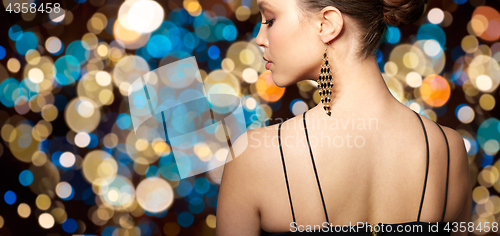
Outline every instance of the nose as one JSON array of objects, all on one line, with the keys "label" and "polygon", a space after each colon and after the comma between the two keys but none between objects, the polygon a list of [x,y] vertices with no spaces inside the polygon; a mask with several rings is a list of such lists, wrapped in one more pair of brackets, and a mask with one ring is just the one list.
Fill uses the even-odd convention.
[{"label": "nose", "polygon": [[263,32],[263,25],[261,25],[259,31],[259,32],[255,40],[256,40],[256,44],[262,47],[267,48],[268,48],[268,43],[267,36],[265,32]]}]

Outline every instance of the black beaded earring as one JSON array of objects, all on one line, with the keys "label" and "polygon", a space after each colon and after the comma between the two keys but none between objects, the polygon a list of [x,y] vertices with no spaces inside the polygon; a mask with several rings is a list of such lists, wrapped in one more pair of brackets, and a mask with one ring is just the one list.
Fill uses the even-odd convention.
[{"label": "black beaded earring", "polygon": [[321,67],[321,71],[319,75],[318,88],[319,86],[319,93],[321,97],[321,102],[323,103],[324,109],[327,115],[331,117],[331,105],[330,107],[331,100],[330,96],[332,93],[332,89],[334,85],[332,74],[329,61],[328,60],[327,50],[329,44],[326,45],[325,51],[323,55],[323,61]]}]

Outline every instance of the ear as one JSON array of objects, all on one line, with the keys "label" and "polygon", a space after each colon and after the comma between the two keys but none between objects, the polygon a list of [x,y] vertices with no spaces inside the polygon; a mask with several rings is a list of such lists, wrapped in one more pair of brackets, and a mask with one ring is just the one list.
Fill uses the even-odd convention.
[{"label": "ear", "polygon": [[321,40],[325,43],[329,43],[338,36],[341,31],[343,27],[343,16],[341,12],[337,8],[333,7],[326,7],[321,11],[320,16],[321,17],[320,24],[321,24],[320,35]]}]

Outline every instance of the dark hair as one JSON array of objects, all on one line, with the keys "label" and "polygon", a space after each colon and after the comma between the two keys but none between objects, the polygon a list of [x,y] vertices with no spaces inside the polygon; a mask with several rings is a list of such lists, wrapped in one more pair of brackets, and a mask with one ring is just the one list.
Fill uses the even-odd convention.
[{"label": "dark hair", "polygon": [[356,20],[360,29],[363,34],[362,42],[362,47],[359,53],[363,59],[370,55],[374,55],[387,28],[386,24],[396,26],[417,21],[423,13],[427,0],[298,0],[300,5],[307,10],[317,12],[328,6],[333,6],[337,8],[343,13],[351,17]]}]

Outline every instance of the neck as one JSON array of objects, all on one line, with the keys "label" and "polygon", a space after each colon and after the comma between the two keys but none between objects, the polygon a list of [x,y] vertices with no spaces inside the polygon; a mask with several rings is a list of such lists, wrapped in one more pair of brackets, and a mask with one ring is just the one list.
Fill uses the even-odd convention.
[{"label": "neck", "polygon": [[[331,58],[345,58],[345,60],[330,60],[333,77],[334,86],[332,90],[331,100],[332,116],[338,116],[339,112],[357,113],[368,113],[384,111],[384,108],[397,101],[390,92],[386,85],[379,68],[375,57],[371,56],[362,61],[357,60],[352,57],[328,57]],[[323,108],[323,103],[320,102],[314,109],[318,112],[326,113]]]}]

